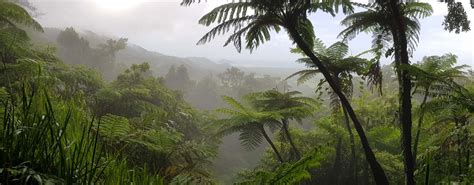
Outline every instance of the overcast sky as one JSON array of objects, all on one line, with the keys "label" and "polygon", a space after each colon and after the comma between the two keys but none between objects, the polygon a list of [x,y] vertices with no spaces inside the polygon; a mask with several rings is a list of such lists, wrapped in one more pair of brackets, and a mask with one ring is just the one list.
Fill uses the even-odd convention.
[{"label": "overcast sky", "polygon": [[[197,24],[198,19],[204,14],[224,0],[210,0],[206,3],[195,4],[188,7],[182,7],[179,0],[30,0],[42,15],[37,18],[44,27],[73,27],[79,30],[90,30],[101,34],[128,38],[130,42],[141,46],[147,49],[169,55],[184,57],[205,57],[215,60],[225,59],[235,61],[237,65],[247,65],[273,67],[296,67],[294,60],[299,57],[288,52],[292,45],[286,33],[272,34],[272,40],[260,47],[251,54],[247,51],[243,51],[239,55],[233,47],[222,47],[225,38],[221,37],[205,45],[196,45],[196,43],[210,28]],[[455,34],[444,31],[442,25],[443,17],[447,12],[446,5],[435,0],[429,0],[433,4],[434,12],[432,16],[421,21],[422,25],[420,43],[415,53],[413,61],[417,61],[427,55],[440,55],[450,52],[459,56],[459,63],[474,66],[474,32]],[[323,40],[326,44],[330,44],[338,40],[337,35],[344,27],[340,26],[341,15],[334,18],[321,12],[311,16],[317,36]],[[368,35],[361,35],[350,42],[352,54],[356,54],[369,48],[372,42]],[[461,0],[464,4],[471,22],[474,22],[474,9],[471,9],[468,0]],[[470,25],[474,28],[474,24]]]}]

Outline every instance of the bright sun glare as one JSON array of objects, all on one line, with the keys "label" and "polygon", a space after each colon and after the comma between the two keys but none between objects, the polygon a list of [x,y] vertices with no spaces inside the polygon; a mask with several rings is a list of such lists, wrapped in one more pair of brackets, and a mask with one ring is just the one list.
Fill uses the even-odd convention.
[{"label": "bright sun glare", "polygon": [[130,9],[135,7],[139,5],[145,1],[143,0],[94,0],[97,4],[97,6],[106,10],[113,11],[118,11]]}]

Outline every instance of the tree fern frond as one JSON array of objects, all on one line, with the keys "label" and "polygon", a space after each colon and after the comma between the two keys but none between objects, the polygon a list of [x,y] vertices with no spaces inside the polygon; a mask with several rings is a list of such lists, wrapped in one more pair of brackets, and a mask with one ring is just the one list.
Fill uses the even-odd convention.
[{"label": "tree fern frond", "polygon": [[0,26],[4,26],[18,28],[16,24],[15,23],[27,26],[33,28],[38,31],[43,31],[43,29],[39,23],[31,17],[27,11],[22,7],[21,6],[11,2],[2,0],[1,2],[0,0],[0,24],[4,24]]},{"label": "tree fern frond", "polygon": [[239,20],[240,18],[247,17],[256,17],[254,16],[248,16],[246,15],[247,9],[249,9],[252,5],[251,3],[245,2],[231,2],[233,3],[228,3],[217,7],[212,10],[208,13],[203,16],[202,17],[199,21],[200,24],[207,26],[211,25],[212,23],[216,23],[221,24],[225,22],[228,22],[232,20]]},{"label": "tree fern frond", "polygon": [[297,184],[303,181],[311,178],[310,170],[319,166],[324,157],[320,154],[325,151],[321,148],[315,149],[309,152],[302,158],[296,162],[292,164],[286,163],[281,165],[274,170],[273,171],[261,170],[252,173],[256,175],[254,175],[249,179],[244,180],[246,181],[235,183],[241,185],[269,184],[280,185]]},{"label": "tree fern frond", "polygon": [[318,54],[324,55],[326,54],[326,50],[327,48],[321,39],[317,38],[315,38],[314,41],[313,51],[315,51],[315,53],[320,53]]},{"label": "tree fern frond", "polygon": [[307,154],[301,159],[295,163],[287,166],[283,166],[277,169],[274,176],[268,180],[269,184],[291,184],[300,182],[307,179],[311,179],[311,173],[310,175],[309,170],[318,166],[319,166],[321,161],[324,157],[320,153],[319,149],[315,149]]},{"label": "tree fern frond", "polygon": [[240,134],[239,135],[239,139],[244,147],[248,150],[253,150],[261,144],[263,140],[263,136],[259,128],[257,127],[252,126],[250,127],[245,128],[247,129],[242,129]]},{"label": "tree fern frond", "polygon": [[246,112],[248,112],[246,108],[240,103],[233,98],[228,96],[223,96],[222,99],[228,104],[234,108],[235,108],[239,111]]},{"label": "tree fern frond", "polygon": [[287,77],[286,79],[289,79],[296,76],[299,76],[297,80],[298,85],[302,84],[306,82],[314,77],[318,74],[319,74],[319,70],[311,69],[305,69],[307,70],[302,70],[294,73]]},{"label": "tree fern frond", "polygon": [[105,137],[117,139],[122,139],[124,138],[131,133],[131,127],[127,118],[110,114],[106,114],[108,115],[103,116],[100,121],[100,125],[101,129],[100,130],[100,134]]},{"label": "tree fern frond", "polygon": [[362,32],[366,32],[374,30],[379,24],[380,21],[384,21],[382,16],[377,13],[373,11],[368,11],[364,12],[360,12],[349,15],[342,20],[341,24],[348,27],[342,31],[341,32],[338,37],[342,38],[345,40],[349,40],[353,39],[356,35]]},{"label": "tree fern frond", "polygon": [[405,15],[410,17],[413,18],[424,18],[430,16],[433,12],[433,10],[430,4],[429,3],[419,2],[407,2],[409,3],[405,3],[402,7],[402,10]]},{"label": "tree fern frond", "polygon": [[325,55],[329,56],[330,58],[337,59],[341,59],[347,55],[349,50],[349,49],[348,45],[342,42],[336,42],[327,48]]},{"label": "tree fern frond", "polygon": [[[249,15],[251,16],[247,16],[231,19],[221,23],[215,27],[213,28],[202,37],[197,43],[198,44],[204,44],[211,41],[213,39],[218,35],[224,34],[230,31],[231,28],[241,26],[245,23],[251,20],[256,18],[256,16],[254,15]],[[205,22],[205,19],[200,21]]]}]

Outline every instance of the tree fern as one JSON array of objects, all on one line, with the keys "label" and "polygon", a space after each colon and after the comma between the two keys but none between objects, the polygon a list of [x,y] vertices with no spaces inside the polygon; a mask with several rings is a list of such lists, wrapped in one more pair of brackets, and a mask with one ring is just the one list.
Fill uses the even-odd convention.
[{"label": "tree fern", "polygon": [[269,143],[278,159],[283,162],[281,156],[279,152],[276,148],[273,142],[269,136],[266,132],[265,127],[270,124],[272,128],[272,125],[281,123],[277,120],[283,119],[281,115],[275,112],[269,111],[263,111],[257,110],[250,108],[245,107],[234,99],[233,98],[224,96],[223,99],[234,109],[226,109],[228,108],[218,109],[217,111],[224,114],[226,114],[230,117],[221,120],[216,123],[220,123],[220,134],[228,134],[236,132],[239,132],[239,139],[244,146],[248,149],[252,150],[257,146],[261,144],[263,138]]},{"label": "tree fern", "polygon": [[132,130],[128,120],[127,118],[110,114],[106,114],[108,115],[103,116],[100,121],[101,127],[100,134],[105,137],[107,137],[113,139],[126,139],[128,135],[130,135]]},{"label": "tree fern", "polygon": [[[212,30],[202,40],[209,41],[209,37],[213,38],[213,35],[227,33],[231,34],[226,43],[233,43],[237,50],[241,50],[243,41],[246,45],[244,46],[251,51],[270,39],[270,31],[274,31],[278,32],[281,29],[286,31],[297,46],[304,51],[304,52],[318,68],[323,73],[324,77],[341,100],[349,113],[349,117],[353,120],[365,149],[366,154],[376,181],[382,183],[387,183],[383,170],[377,162],[363,133],[363,129],[352,108],[346,97],[341,91],[338,84],[333,80],[329,71],[312,50],[315,38],[313,24],[308,18],[308,14],[313,13],[319,10],[330,14],[334,16],[339,11],[339,7],[342,7],[342,13],[348,13],[353,11],[350,1],[346,0],[335,0],[321,1],[317,0],[313,1],[293,0],[270,1],[262,0],[247,0],[243,1],[235,1],[222,5],[211,12],[225,12],[222,20],[216,19],[216,15],[205,17],[208,21],[203,20],[209,25],[209,22],[217,23],[217,27],[224,27],[228,24],[234,25],[232,29],[228,29],[224,32]],[[241,3],[243,2],[249,2],[249,15],[254,15],[255,17],[249,19],[239,20],[234,15],[231,19],[226,20],[228,12],[237,12],[228,9],[239,7],[232,5]],[[188,5],[194,2],[200,2],[193,0],[183,0],[182,5]],[[230,23],[229,20],[236,20],[240,23]]]},{"label": "tree fern", "polygon": [[[386,16],[387,12],[386,8],[376,2],[367,4],[354,3],[354,5],[367,9],[364,11],[355,13],[345,17],[340,23],[347,26],[347,28],[341,32],[339,36],[345,39],[351,39],[362,32],[369,32],[373,33],[373,38],[379,42],[382,40],[393,40],[390,34],[391,23],[390,16]],[[429,3],[415,2],[411,2],[400,3],[400,8],[403,15],[406,26],[406,33],[408,36],[410,46],[412,51],[416,47],[418,40],[418,36],[420,28],[418,19],[428,17],[433,11]]]},{"label": "tree fern", "polygon": [[311,178],[310,170],[320,165],[320,163],[323,158],[321,154],[322,153],[321,149],[314,149],[313,151],[309,152],[302,158],[298,161],[292,164],[286,163],[278,167],[272,171],[258,171],[254,172],[250,180],[246,181],[235,183],[240,185],[263,184],[276,184],[280,185],[287,184],[298,184],[303,181]]},{"label": "tree fern", "polygon": [[31,16],[24,8],[17,4],[10,2],[6,0],[1,0],[0,3],[0,25],[2,25],[2,27],[11,27],[17,29],[19,29],[17,25],[18,24],[19,24],[31,27],[39,31],[43,31],[43,30],[40,24],[31,17]]}]

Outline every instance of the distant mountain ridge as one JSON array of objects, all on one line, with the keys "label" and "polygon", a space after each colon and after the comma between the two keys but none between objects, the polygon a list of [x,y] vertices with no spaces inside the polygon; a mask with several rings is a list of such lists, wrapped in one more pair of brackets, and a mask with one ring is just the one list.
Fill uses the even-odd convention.
[{"label": "distant mountain ridge", "polygon": [[[150,64],[156,74],[160,76],[164,76],[172,65],[185,65],[189,70],[190,76],[194,78],[201,78],[207,75],[217,74],[232,66],[224,63],[217,63],[209,59],[201,57],[193,57],[185,58],[165,55],[158,52],[146,50],[146,49],[133,43],[128,43],[126,49],[119,51],[116,56],[116,62],[125,64],[126,65],[137,64],[147,62]],[[32,42],[57,46],[57,42],[56,41],[57,37],[62,30],[58,28],[45,28],[43,33],[31,33]],[[99,44],[104,42],[109,39],[117,39],[111,37],[100,35],[92,31],[75,30],[79,33],[79,35],[89,41],[91,47],[95,47]]]},{"label": "distant mountain ridge", "polygon": [[[284,68],[258,67],[244,67],[238,64],[239,62],[223,59],[216,61],[203,57],[179,57],[166,55],[155,51],[150,51],[134,43],[128,43],[126,49],[119,51],[116,56],[116,62],[127,65],[136,64],[147,62],[150,64],[154,72],[159,76],[164,76],[172,65],[178,66],[179,65],[185,65],[188,69],[190,77],[194,79],[200,79],[206,76],[212,75],[215,76],[220,73],[233,66],[240,67],[243,71],[251,73],[256,73],[259,75],[267,75],[276,76],[284,78],[297,70],[298,69]],[[32,38],[32,42],[57,46],[56,38],[63,29],[57,28],[45,28],[44,33],[32,32],[30,34]],[[80,36],[88,40],[91,47],[95,47],[99,44],[104,42],[109,39],[119,39],[108,36],[101,35],[89,30],[76,30]]]}]

